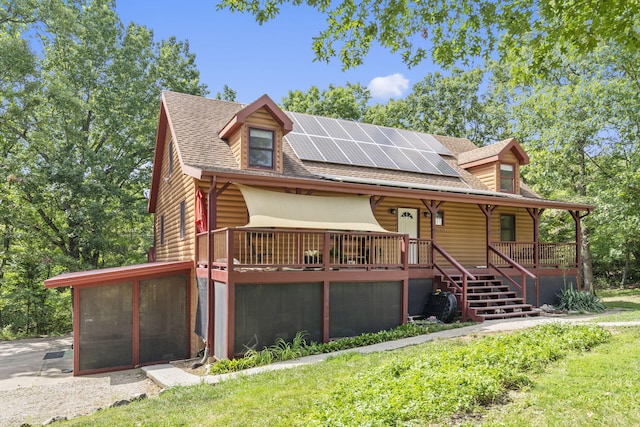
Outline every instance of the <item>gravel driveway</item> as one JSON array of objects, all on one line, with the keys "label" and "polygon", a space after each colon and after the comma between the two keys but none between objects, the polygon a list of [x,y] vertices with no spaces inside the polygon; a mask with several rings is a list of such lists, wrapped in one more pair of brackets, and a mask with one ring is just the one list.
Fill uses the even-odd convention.
[{"label": "gravel driveway", "polygon": [[160,388],[139,369],[100,374],[74,377],[71,372],[64,372],[71,369],[72,363],[71,337],[30,339],[0,343],[0,426],[19,426],[24,423],[39,425],[54,417],[72,417],[89,414],[100,408],[104,408],[119,400],[128,399],[145,392],[149,397],[159,394]]}]

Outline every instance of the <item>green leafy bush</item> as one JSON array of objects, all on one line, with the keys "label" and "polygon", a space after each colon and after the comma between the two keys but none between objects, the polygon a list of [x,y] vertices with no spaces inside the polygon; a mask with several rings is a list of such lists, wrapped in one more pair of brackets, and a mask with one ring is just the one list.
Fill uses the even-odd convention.
[{"label": "green leafy bush", "polygon": [[508,393],[530,383],[529,374],[541,371],[549,363],[562,358],[570,352],[588,349],[610,340],[612,335],[601,327],[549,324],[518,333],[481,338],[466,344],[461,341],[456,344],[435,342],[419,351],[409,351],[374,368],[346,380],[321,404],[315,405],[312,413],[305,416],[304,425],[329,425],[338,426],[361,425],[377,426],[392,425],[434,425],[455,414],[472,412],[483,406],[500,402],[505,399]]},{"label": "green leafy bush", "polygon": [[325,343],[305,342],[306,332],[298,332],[291,343],[279,338],[274,345],[259,351],[250,348],[242,358],[229,360],[225,359],[217,362],[209,367],[209,374],[219,374],[237,371],[280,361],[289,360],[305,356],[327,353],[375,344],[388,341],[416,336],[467,325],[462,323],[445,325],[437,323],[428,323],[416,322],[402,325],[390,330],[363,334],[358,336],[343,338]]},{"label": "green leafy bush", "polygon": [[566,288],[558,294],[559,301],[557,308],[561,310],[584,312],[601,312],[605,311],[605,307],[599,297],[590,292],[577,290],[573,288]]}]

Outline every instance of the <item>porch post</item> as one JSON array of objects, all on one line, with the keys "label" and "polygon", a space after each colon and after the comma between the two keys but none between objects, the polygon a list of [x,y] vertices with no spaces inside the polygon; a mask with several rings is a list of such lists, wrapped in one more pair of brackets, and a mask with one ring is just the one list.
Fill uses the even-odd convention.
[{"label": "porch post", "polygon": [[215,305],[215,301],[212,277],[213,245],[212,232],[215,228],[216,223],[217,207],[216,199],[217,175],[210,178],[210,184],[207,196],[208,213],[207,228],[207,306],[206,346],[209,350],[210,357],[214,356]]},{"label": "porch post", "polygon": [[322,316],[322,342],[327,343],[330,338],[330,283],[328,280],[324,280],[322,284],[323,297]]},{"label": "porch post", "polygon": [[581,220],[580,211],[569,211],[575,223],[575,230],[576,252],[576,259],[575,259],[577,270],[577,283],[576,285],[579,290],[582,289],[582,276],[581,253],[582,248],[581,229]]},{"label": "porch post", "polygon": [[493,213],[497,207],[497,205],[482,205],[478,204],[479,208],[485,216],[486,220],[486,245],[485,249],[486,255],[486,265],[488,269],[490,260],[489,250],[488,249],[491,243],[491,221]]},{"label": "porch post", "polygon": [[534,250],[534,268],[537,269],[540,265],[540,261],[539,257],[540,253],[539,246],[539,222],[541,214],[544,212],[544,209],[532,208],[526,208],[533,221]]},{"label": "porch post", "polygon": [[439,201],[437,202],[433,200],[428,201],[424,199],[421,199],[422,202],[427,209],[430,213],[430,237],[431,241],[430,250],[429,257],[430,255],[431,265],[435,264],[435,254],[433,249],[433,245],[436,241],[436,216],[439,209],[444,203],[444,201]]}]

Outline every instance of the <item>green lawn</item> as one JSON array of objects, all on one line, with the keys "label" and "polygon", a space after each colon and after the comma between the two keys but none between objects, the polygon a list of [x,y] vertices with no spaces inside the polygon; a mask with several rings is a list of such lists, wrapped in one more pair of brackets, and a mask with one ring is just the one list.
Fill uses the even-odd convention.
[{"label": "green lawn", "polygon": [[413,426],[435,424],[446,425],[466,414],[482,412],[486,406],[505,401],[510,391],[532,384],[532,378],[553,363],[591,348],[594,354],[612,335],[599,327],[551,324],[511,334],[441,341],[394,351],[367,355],[351,354],[332,358],[326,362],[297,369],[267,373],[211,386],[202,386],[173,389],[159,397],[124,407],[105,410],[88,417],[73,420],[62,425],[227,426],[337,426],[366,425],[376,426],[399,425]]},{"label": "green lawn", "polygon": [[625,310],[614,314],[605,314],[599,317],[594,321],[611,322],[636,321],[640,321],[640,289],[627,289],[623,290],[603,290],[598,292],[598,295],[602,300],[607,309],[622,309]]},{"label": "green lawn", "polygon": [[[59,425],[116,426],[381,426],[480,426],[640,426],[640,327],[621,327],[605,330],[599,327],[550,324],[515,333],[439,341],[388,352],[364,355],[350,354],[331,358],[323,363],[232,380],[215,386],[205,385],[172,389],[158,397],[119,408],[103,410],[91,416],[75,419]],[[640,320],[640,291],[599,293],[608,308],[622,307],[633,310],[616,315],[617,319]],[[597,320],[608,321],[615,317],[605,314]]]},{"label": "green lawn", "polygon": [[532,385],[525,391],[515,395],[510,403],[489,409],[481,423],[475,422],[468,425],[506,426],[640,426],[640,409],[638,405],[640,401],[640,327],[617,329],[611,342],[598,347],[588,353],[574,354],[566,358],[544,373],[534,377]]}]

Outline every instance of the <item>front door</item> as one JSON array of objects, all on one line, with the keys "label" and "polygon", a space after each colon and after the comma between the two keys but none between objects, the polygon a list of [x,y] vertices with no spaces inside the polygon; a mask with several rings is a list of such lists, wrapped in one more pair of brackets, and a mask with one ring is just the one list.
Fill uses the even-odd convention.
[{"label": "front door", "polygon": [[[408,234],[410,239],[418,238],[418,209],[408,208],[398,208],[398,233]],[[418,247],[417,242],[410,242],[408,254],[410,264],[415,264],[418,260],[417,253],[418,255]]]}]

